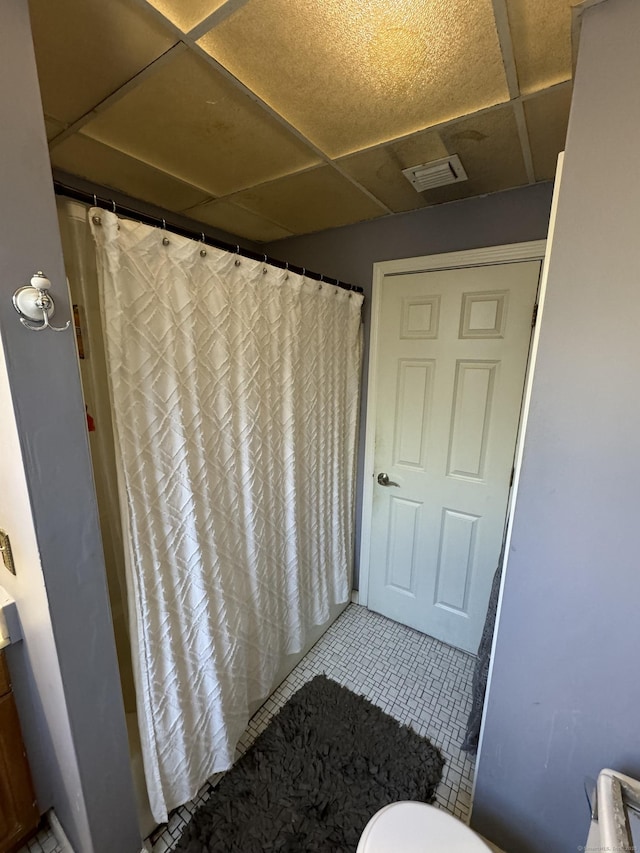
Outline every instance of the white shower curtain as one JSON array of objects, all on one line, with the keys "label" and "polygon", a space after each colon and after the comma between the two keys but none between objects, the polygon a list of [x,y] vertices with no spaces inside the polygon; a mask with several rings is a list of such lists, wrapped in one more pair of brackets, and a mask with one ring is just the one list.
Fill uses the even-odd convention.
[{"label": "white shower curtain", "polygon": [[360,318],[362,296],[118,217],[101,209],[89,212],[97,246],[98,272],[127,558],[131,635],[145,770],[153,814],[158,821],[166,820],[168,811],[190,799],[209,776],[232,765],[237,741],[247,725],[250,705],[266,697],[285,655],[301,651],[312,627],[328,621],[331,606],[349,599],[352,562],[355,456],[361,349]]}]

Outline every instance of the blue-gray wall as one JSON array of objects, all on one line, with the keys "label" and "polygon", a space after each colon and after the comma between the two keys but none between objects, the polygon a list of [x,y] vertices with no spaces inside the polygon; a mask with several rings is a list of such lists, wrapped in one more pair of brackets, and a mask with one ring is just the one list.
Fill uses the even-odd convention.
[{"label": "blue-gray wall", "polygon": [[405,258],[541,239],[546,237],[553,184],[544,183],[465,200],[424,208],[414,212],[384,217],[371,221],[265,244],[265,251],[270,255],[363,287],[368,297],[371,291],[373,262]]},{"label": "blue-gray wall", "polygon": [[[138,853],[140,845],[112,628],[73,329],[61,334],[25,330],[11,304],[11,294],[40,268],[50,276],[57,308],[55,322],[64,322],[70,315],[42,112],[30,31],[27,0],[2,0],[0,7],[0,246],[0,335],[6,360],[1,384],[3,405],[11,391],[16,425],[6,427],[8,436],[19,434],[22,464],[12,467],[17,483],[1,482],[4,496],[25,486],[31,508],[30,531],[37,541],[27,565],[19,560],[15,580],[2,569],[2,577],[17,599],[26,637],[9,654],[27,744],[32,759],[41,809],[53,806],[77,853]],[[9,530],[23,554],[27,554],[28,525],[17,531],[15,518]]]},{"label": "blue-gray wall", "polygon": [[527,431],[483,739],[478,765],[472,825],[511,853],[568,853],[585,844],[589,819],[582,781],[606,766],[640,777],[640,682],[637,658],[640,645],[640,566],[638,542],[640,497],[640,170],[637,157],[640,132],[640,4],[635,0],[610,0],[585,11],[570,122]]},{"label": "blue-gray wall", "polygon": [[365,288],[364,321],[364,356],[356,503],[356,547],[354,587],[358,587],[360,525],[364,463],[364,439],[369,350],[372,271],[375,262],[545,239],[547,234],[552,188],[552,184],[546,183],[447,204],[300,237],[289,238],[266,245],[265,250],[270,255]]}]

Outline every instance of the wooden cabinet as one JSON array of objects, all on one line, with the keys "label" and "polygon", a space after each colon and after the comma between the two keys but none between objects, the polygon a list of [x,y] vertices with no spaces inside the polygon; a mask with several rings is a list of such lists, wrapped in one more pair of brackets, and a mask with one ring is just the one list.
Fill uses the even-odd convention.
[{"label": "wooden cabinet", "polygon": [[4,654],[0,651],[0,853],[7,853],[17,849],[24,840],[35,831],[39,821],[39,815],[21,733],[15,701],[13,696]]}]

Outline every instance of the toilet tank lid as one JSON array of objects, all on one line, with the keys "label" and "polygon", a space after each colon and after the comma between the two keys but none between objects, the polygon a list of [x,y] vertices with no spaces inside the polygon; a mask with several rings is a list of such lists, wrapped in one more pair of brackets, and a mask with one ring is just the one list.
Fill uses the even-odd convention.
[{"label": "toilet tank lid", "polygon": [[479,837],[461,821],[449,814],[437,808],[423,803],[411,801],[403,801],[386,806],[374,815],[365,828],[356,853],[439,853],[448,849],[457,853],[490,853],[489,849]]}]

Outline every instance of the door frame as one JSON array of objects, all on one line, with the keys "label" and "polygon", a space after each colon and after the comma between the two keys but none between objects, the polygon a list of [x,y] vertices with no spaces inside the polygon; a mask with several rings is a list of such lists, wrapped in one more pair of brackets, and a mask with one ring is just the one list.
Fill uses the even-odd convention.
[{"label": "door frame", "polygon": [[[544,261],[547,240],[539,240],[454,252],[379,262],[373,264],[371,327],[367,387],[367,399],[365,429],[364,474],[361,523],[358,603],[367,607],[369,592],[372,520],[374,489],[374,467],[377,395],[376,379],[378,363],[378,343],[380,338],[381,322],[382,284],[385,276],[391,274],[399,275],[411,273],[464,268],[530,261]],[[521,456],[518,452],[522,436],[522,405],[516,445],[513,482],[516,482]],[[530,351],[525,374],[524,387],[528,386],[531,358]],[[512,489],[507,509],[507,519],[511,510]]]}]

